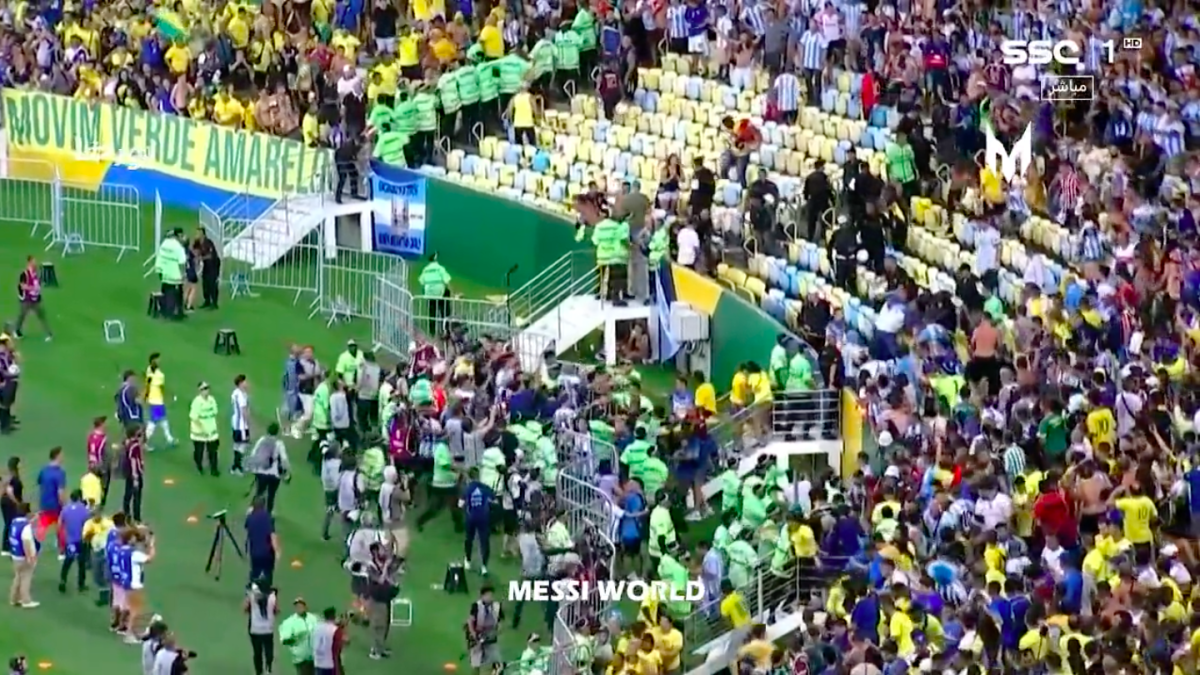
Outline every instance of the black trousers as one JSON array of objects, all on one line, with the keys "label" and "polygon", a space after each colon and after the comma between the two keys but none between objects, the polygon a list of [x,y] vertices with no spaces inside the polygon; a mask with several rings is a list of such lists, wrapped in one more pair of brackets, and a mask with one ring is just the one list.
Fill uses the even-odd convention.
[{"label": "black trousers", "polygon": [[163,283],[160,288],[161,292],[161,298],[160,309],[162,316],[171,319],[181,319],[184,315],[184,311],[183,288],[182,284],[175,284]]},{"label": "black trousers", "polygon": [[68,544],[60,570],[60,590],[65,591],[72,566],[77,566],[77,589],[81,591],[85,590],[87,573],[90,561],[91,549],[82,543]]},{"label": "black trousers", "polygon": [[253,658],[253,664],[255,675],[264,675],[264,673],[273,671],[274,657],[274,636],[270,634],[262,635],[250,634],[249,637],[252,648]]},{"label": "black trousers", "polygon": [[265,499],[266,507],[268,512],[273,512],[276,496],[281,483],[280,477],[266,474],[255,474],[255,498],[262,497]]},{"label": "black trousers", "polygon": [[10,542],[7,533],[10,532],[12,523],[16,517],[16,513],[15,506],[5,499],[2,505],[0,505],[0,514],[2,514],[4,531],[5,535],[0,540],[0,551],[5,552],[10,552]]},{"label": "black trousers", "polygon": [[473,558],[474,545],[477,540],[481,564],[486,567],[490,559],[490,537],[491,533],[489,521],[472,518],[467,520],[465,527],[464,550],[466,560],[470,562]]},{"label": "black trousers", "polygon": [[442,298],[432,298],[428,301],[429,305],[430,324],[429,329],[432,336],[436,338],[442,335],[445,328],[443,321],[450,316],[450,304],[448,299],[444,297]]},{"label": "black trousers", "polygon": [[251,582],[257,583],[262,587],[266,587],[271,585],[275,568],[276,558],[273,552],[268,555],[256,556],[250,556],[250,568],[249,577]]},{"label": "black trousers", "polygon": [[337,164],[337,181],[335,193],[335,201],[340,203],[346,186],[349,185],[351,197],[359,198],[359,172],[357,166],[351,162]]},{"label": "black trousers", "polygon": [[462,512],[456,506],[458,491],[457,486],[441,488],[430,485],[428,489],[425,509],[418,518],[416,525],[420,531],[427,523],[438,515],[443,509],[447,508],[451,510],[454,527],[456,532],[462,532],[464,528]]},{"label": "black trousers", "polygon": [[204,473],[204,461],[207,459],[209,470],[212,475],[219,475],[218,462],[218,458],[219,440],[207,441],[202,441],[193,439],[193,460],[198,472]]},{"label": "black trousers", "polygon": [[365,435],[377,430],[379,423],[379,404],[377,399],[367,399],[359,398],[356,402],[358,424],[361,432]]},{"label": "black trousers", "polygon": [[601,282],[600,298],[613,302],[621,300],[627,286],[628,272],[627,265],[623,264],[600,266]]},{"label": "black trousers", "polygon": [[136,521],[141,521],[143,490],[144,492],[144,477],[127,477],[125,481],[125,486],[122,503],[124,513]]},{"label": "black trousers", "polygon": [[201,277],[201,281],[203,301],[203,306],[215,308],[218,306],[219,296],[220,263],[211,261],[204,265]]}]

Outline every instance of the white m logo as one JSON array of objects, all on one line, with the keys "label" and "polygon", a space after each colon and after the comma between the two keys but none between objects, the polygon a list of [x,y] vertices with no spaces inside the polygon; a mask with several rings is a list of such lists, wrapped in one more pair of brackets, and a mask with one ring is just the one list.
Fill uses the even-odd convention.
[{"label": "white m logo", "polygon": [[985,166],[989,169],[999,173],[1007,182],[1011,182],[1017,175],[1025,176],[1032,161],[1032,125],[1027,126],[1023,134],[1015,144],[1010,154],[995,136],[989,125],[984,125],[984,130],[986,142],[985,157]]}]

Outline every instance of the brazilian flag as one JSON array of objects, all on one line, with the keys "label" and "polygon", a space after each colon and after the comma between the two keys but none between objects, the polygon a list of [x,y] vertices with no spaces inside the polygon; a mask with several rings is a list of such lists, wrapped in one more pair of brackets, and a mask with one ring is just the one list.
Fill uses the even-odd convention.
[{"label": "brazilian flag", "polygon": [[155,11],[154,18],[154,26],[169,42],[187,42],[190,38],[190,33],[186,23],[182,17],[177,13],[171,10],[162,9]]}]

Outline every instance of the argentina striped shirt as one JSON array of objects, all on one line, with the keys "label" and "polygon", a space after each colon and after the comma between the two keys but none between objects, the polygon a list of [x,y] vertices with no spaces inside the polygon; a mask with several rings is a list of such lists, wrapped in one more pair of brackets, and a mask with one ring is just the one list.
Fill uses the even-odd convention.
[{"label": "argentina striped shirt", "polygon": [[681,4],[676,4],[668,7],[666,11],[667,31],[668,38],[673,39],[683,39],[687,37],[688,33],[688,27],[685,17],[686,7]]},{"label": "argentina striped shirt", "polygon": [[1185,152],[1185,127],[1180,119],[1172,119],[1170,115],[1164,115],[1159,121],[1153,135],[1155,144],[1170,158],[1178,156]]},{"label": "argentina striped shirt", "polygon": [[760,37],[764,35],[766,31],[766,24],[762,7],[756,4],[747,4],[743,9],[740,15],[740,19],[751,31],[756,37]]},{"label": "argentina striped shirt", "polygon": [[842,1],[840,8],[841,12],[844,18],[844,24],[846,36],[852,39],[857,37],[862,23],[862,16],[865,11],[865,7],[862,3],[851,1]]},{"label": "argentina striped shirt", "polygon": [[801,96],[801,86],[797,77],[789,72],[785,72],[776,77],[773,85],[776,96],[776,101],[780,110],[786,112],[794,112],[798,110]]},{"label": "argentina striped shirt", "polygon": [[801,36],[799,42],[801,66],[807,70],[821,70],[824,65],[826,46],[824,38],[816,30],[810,29]]}]

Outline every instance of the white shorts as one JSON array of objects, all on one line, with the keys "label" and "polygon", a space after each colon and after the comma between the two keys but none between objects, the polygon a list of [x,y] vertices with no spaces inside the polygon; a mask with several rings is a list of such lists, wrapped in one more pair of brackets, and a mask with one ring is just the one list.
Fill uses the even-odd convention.
[{"label": "white shorts", "polygon": [[709,50],[709,42],[706,34],[688,37],[688,54],[707,55]]},{"label": "white shorts", "polygon": [[123,610],[127,609],[127,604],[126,589],[114,583],[112,586],[112,607],[117,610]]},{"label": "white shorts", "polygon": [[387,54],[395,54],[397,50],[398,40],[397,38],[376,38],[375,40],[378,51]]},{"label": "white shorts", "polygon": [[305,418],[311,418],[314,410],[314,394],[299,394],[299,397],[301,405],[302,413]]}]

